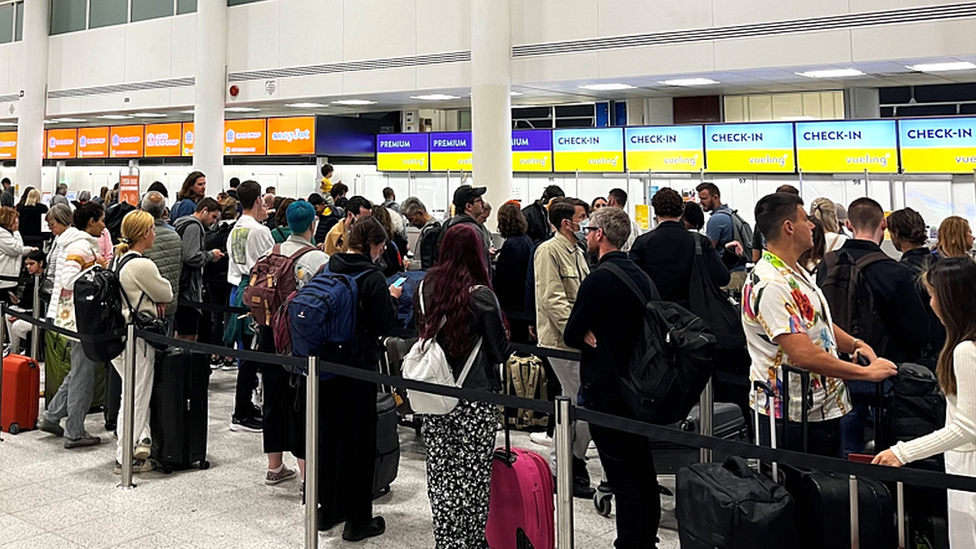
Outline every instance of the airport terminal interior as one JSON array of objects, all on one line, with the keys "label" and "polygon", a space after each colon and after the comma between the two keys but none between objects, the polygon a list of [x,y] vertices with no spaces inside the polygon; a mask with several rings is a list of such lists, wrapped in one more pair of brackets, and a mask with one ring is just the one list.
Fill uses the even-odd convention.
[{"label": "airport terminal interior", "polygon": [[[453,204],[461,186],[484,187],[494,248],[502,249],[496,214],[510,200],[525,209],[556,187],[589,205],[621,188],[629,196],[623,209],[644,234],[658,225],[651,199],[663,189],[675,189],[685,203],[701,202],[701,183],[713,183],[742,221],[756,228],[756,202],[788,185],[798,190],[807,210],[818,197],[843,206],[868,196],[887,213],[910,208],[923,217],[926,245],[934,247],[942,222],[955,216],[976,224],[976,2],[944,0],[683,0],[0,0],[0,177],[11,180],[16,199],[33,188],[47,207],[57,203],[60,189],[69,202],[112,196],[137,206],[154,182],[166,189],[171,212],[190,172],[205,173],[207,197],[231,190],[230,180],[256,181],[262,192],[301,200],[323,193],[324,166],[334,170],[328,181],[378,205],[417,196],[436,221],[458,214]],[[319,547],[435,548],[424,439],[406,420],[399,425],[400,467],[388,493],[373,501],[373,514],[385,517],[386,533],[363,541],[345,542],[341,525],[310,537],[300,477],[269,487],[261,434],[230,430],[238,371],[218,365],[209,378],[206,442],[207,469],[137,474],[131,489],[117,487],[125,476],[113,473],[116,443],[98,407],[87,416],[86,431],[102,438],[94,448],[64,449],[62,440],[38,429],[12,429],[4,418],[0,446],[0,549],[133,547],[138,549],[314,547]],[[518,548],[553,549],[556,537],[582,549],[611,548],[618,536],[618,505],[599,510],[590,498],[565,498],[573,503],[569,530],[556,497],[552,540]],[[662,511],[657,547],[683,547],[675,514],[676,475],[659,467]],[[552,448],[545,421],[512,432],[512,445],[548,457]],[[595,489],[605,477],[599,452],[591,444],[584,464]],[[3,414],[15,389],[4,360]],[[902,255],[886,233],[880,248],[896,261]],[[44,411],[45,366],[41,361],[39,408]],[[903,547],[949,547],[911,539]],[[285,467],[297,469],[295,458],[285,453]],[[410,247],[421,233],[409,226]],[[45,223],[42,250],[51,250]],[[495,446],[505,445],[500,423]],[[517,548],[511,539],[493,549]]]}]

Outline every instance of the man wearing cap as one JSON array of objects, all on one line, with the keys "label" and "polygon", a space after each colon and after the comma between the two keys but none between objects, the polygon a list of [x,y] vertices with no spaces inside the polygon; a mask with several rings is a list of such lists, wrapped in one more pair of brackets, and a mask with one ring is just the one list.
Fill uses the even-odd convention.
[{"label": "man wearing cap", "polygon": [[[453,202],[456,215],[445,222],[441,236],[451,227],[460,223],[470,223],[482,238],[484,245],[487,266],[491,272],[491,252],[492,242],[490,232],[476,219],[483,213],[484,205],[483,196],[488,188],[484,187],[476,187],[468,185],[461,185],[454,193]],[[438,241],[438,251],[440,246],[440,241]]]}]

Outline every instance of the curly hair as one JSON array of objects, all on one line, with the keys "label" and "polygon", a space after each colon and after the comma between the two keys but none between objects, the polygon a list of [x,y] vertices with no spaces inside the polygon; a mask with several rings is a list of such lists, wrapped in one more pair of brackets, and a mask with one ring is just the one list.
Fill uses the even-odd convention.
[{"label": "curly hair", "polygon": [[683,200],[680,194],[673,189],[666,187],[657,191],[652,198],[651,203],[654,211],[654,215],[660,218],[680,218],[683,212]]},{"label": "curly hair", "polygon": [[892,236],[897,238],[902,241],[909,243],[915,247],[921,247],[925,245],[927,238],[927,234],[925,222],[923,218],[918,212],[911,208],[905,208],[891,213],[888,217],[887,226]]},{"label": "curly hair", "polygon": [[509,238],[524,235],[527,229],[527,221],[517,203],[507,202],[500,207],[497,216],[498,230],[503,238]]},{"label": "curly hair", "polygon": [[0,226],[9,231],[13,231],[14,222],[19,216],[18,212],[12,207],[5,206],[0,208]]}]

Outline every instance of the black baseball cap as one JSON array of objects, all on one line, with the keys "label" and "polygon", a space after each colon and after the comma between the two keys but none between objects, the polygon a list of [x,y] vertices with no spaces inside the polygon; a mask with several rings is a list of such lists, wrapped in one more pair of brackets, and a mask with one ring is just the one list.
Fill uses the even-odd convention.
[{"label": "black baseball cap", "polygon": [[453,203],[459,214],[462,213],[466,205],[486,193],[487,189],[486,187],[476,187],[468,185],[463,185],[457,188],[453,197]]}]

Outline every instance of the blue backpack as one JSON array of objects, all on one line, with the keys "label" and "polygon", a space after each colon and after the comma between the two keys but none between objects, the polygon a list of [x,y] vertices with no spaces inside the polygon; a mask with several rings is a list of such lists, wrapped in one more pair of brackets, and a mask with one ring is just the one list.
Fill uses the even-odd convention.
[{"label": "blue backpack", "polygon": [[[334,362],[347,363],[352,360],[354,352],[359,299],[358,292],[358,278],[371,271],[367,270],[353,276],[333,273],[326,266],[293,297],[288,305],[288,312],[291,322],[292,355],[297,357],[322,356]],[[334,374],[320,373],[320,379],[332,379]],[[298,373],[307,374],[303,367]]]},{"label": "blue backpack", "polygon": [[397,314],[398,318],[397,327],[403,329],[410,329],[415,327],[415,322],[414,305],[416,292],[425,275],[425,271],[407,271],[391,275],[387,280],[388,285],[391,285],[401,278],[407,278],[401,286],[402,292],[398,302],[398,309]]}]

